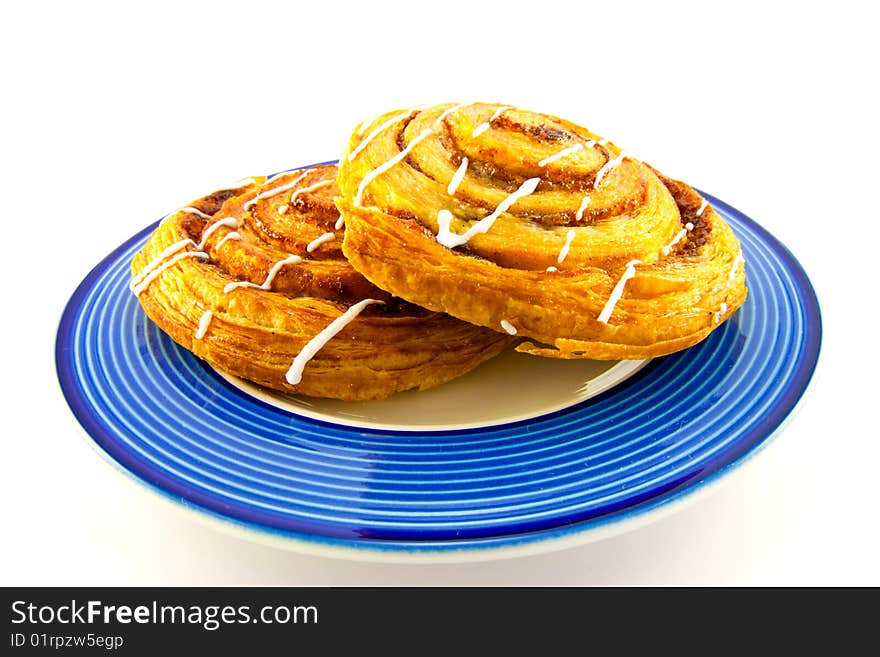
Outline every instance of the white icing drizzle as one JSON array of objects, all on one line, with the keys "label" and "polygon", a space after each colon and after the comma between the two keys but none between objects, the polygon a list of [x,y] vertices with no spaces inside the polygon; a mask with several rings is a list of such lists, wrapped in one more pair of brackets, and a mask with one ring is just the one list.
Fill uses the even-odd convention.
[{"label": "white icing drizzle", "polygon": [[441,209],[438,213],[437,217],[438,227],[437,239],[438,243],[444,244],[444,241],[441,241],[441,235],[445,240],[449,240],[450,236],[454,236],[455,234],[451,232],[451,222],[453,218],[452,212],[446,209]]},{"label": "white icing drizzle", "polygon": [[315,183],[309,186],[299,189],[295,190],[291,195],[290,200],[291,205],[300,194],[311,192],[324,187],[334,184],[335,180],[324,180]]},{"label": "white icing drizzle", "polygon": [[607,173],[612,169],[620,165],[623,159],[628,156],[622,150],[617,157],[610,160],[602,166],[597,174],[594,184],[594,189],[598,188],[599,184]]},{"label": "white icing drizzle", "polygon": [[131,286],[132,291],[137,297],[163,272],[183,259],[189,257],[195,257],[203,260],[209,258],[208,254],[200,251],[187,251],[182,253],[178,253],[173,257],[166,261],[160,266],[152,271],[139,283]]},{"label": "white icing drizzle", "polygon": [[701,217],[703,213],[708,205],[707,201],[703,198],[702,201],[701,205],[696,214],[697,217]]},{"label": "white icing drizzle", "polygon": [[495,121],[501,114],[509,109],[512,109],[512,106],[503,106],[498,108],[488,120],[476,126],[472,133],[472,137],[477,137],[483,133],[491,127],[491,123]]},{"label": "white icing drizzle", "polygon": [[209,326],[213,317],[213,312],[210,310],[206,310],[202,315],[199,322],[198,329],[195,335],[195,339],[199,340],[203,339],[207,332]]},{"label": "white icing drizzle", "polygon": [[566,236],[566,240],[558,255],[557,261],[560,265],[564,261],[568,254],[571,245],[574,238],[576,234],[574,230],[569,230]]},{"label": "white icing drizzle", "polygon": [[687,222],[684,227],[684,228],[680,230],[669,244],[662,248],[661,252],[663,256],[668,256],[674,246],[683,239],[686,234],[694,229],[694,224],[690,222]]},{"label": "white icing drizzle", "polygon": [[284,266],[296,264],[300,263],[303,259],[299,256],[295,255],[291,255],[275,263],[270,270],[265,281],[262,285],[263,289],[269,290],[275,277]]},{"label": "white icing drizzle", "polygon": [[195,246],[195,242],[188,238],[179,241],[166,248],[145,266],[137,275],[133,277],[128,288],[133,292],[136,286],[140,283],[152,272],[164,262],[167,258],[180,251],[187,246],[191,245]]},{"label": "white icing drizzle", "polygon": [[363,194],[367,186],[376,178],[404,159],[415,146],[433,133],[433,130],[426,128],[417,136],[402,150],[397,154],[381,165],[367,173],[360,183],[354,201],[354,206],[361,206]]},{"label": "white icing drizzle", "polygon": [[248,281],[235,281],[225,285],[223,291],[225,294],[229,294],[234,290],[238,288],[251,287],[259,289],[263,289],[261,285],[254,284]]},{"label": "white icing drizzle", "polygon": [[234,191],[242,188],[252,183],[254,183],[257,181],[252,177],[247,177],[234,182],[228,185],[222,186],[215,189],[212,193],[223,191]]},{"label": "white icing drizzle", "polygon": [[369,305],[383,302],[372,299],[366,299],[351,306],[340,316],[334,320],[308,342],[294,359],[286,375],[287,382],[292,385],[296,385],[301,382],[304,367],[318,352],[323,346],[361,313]]},{"label": "white icing drizzle", "polygon": [[179,209],[180,210],[177,211],[196,215],[204,219],[212,219],[211,215],[209,215],[201,211],[196,208],[190,206],[186,206]]},{"label": "white icing drizzle", "polygon": [[744,260],[741,250],[735,258],[730,271],[728,278],[728,286],[732,284],[734,281],[740,264],[744,262]]},{"label": "white icing drizzle", "polygon": [[497,109],[489,119],[489,123],[493,122],[498,118],[499,118],[501,114],[508,110],[514,108],[511,106],[502,106]]},{"label": "white icing drizzle", "polygon": [[343,228],[345,224],[345,220],[343,216],[341,214],[335,223],[334,228],[335,230],[339,230]]},{"label": "white icing drizzle", "polygon": [[331,241],[335,238],[335,234],[331,232],[328,232],[323,234],[314,240],[309,243],[306,248],[307,252],[311,253],[324,243]]},{"label": "white icing drizzle", "polygon": [[551,163],[581,150],[585,147],[583,143],[579,143],[566,148],[538,162],[538,166],[544,167]]},{"label": "white icing drizzle", "polygon": [[518,200],[533,193],[541,180],[538,176],[527,180],[515,191],[503,200],[490,215],[480,220],[463,234],[459,235],[450,231],[452,216],[450,211],[444,209],[439,212],[437,218],[439,228],[436,240],[441,244],[451,249],[466,243],[477,234],[486,234],[500,215],[505,212]]},{"label": "white icing drizzle", "polygon": [[719,310],[714,313],[714,323],[718,324],[720,320],[720,316],[726,313],[728,309],[728,306],[726,302],[721,302]]},{"label": "white icing drizzle", "polygon": [[454,195],[458,187],[463,179],[469,163],[468,157],[464,156],[461,163],[452,178],[447,188],[448,195]]},{"label": "white icing drizzle", "polygon": [[603,146],[607,144],[608,143],[608,139],[602,138],[604,139],[601,139],[597,142],[593,142],[601,146]]},{"label": "white icing drizzle", "polygon": [[589,194],[586,194],[583,199],[576,214],[576,220],[580,222],[583,218],[583,214],[591,201]]},{"label": "white icing drizzle", "polygon": [[279,206],[277,210],[280,215],[282,215],[286,213],[289,207],[287,204],[283,204]]},{"label": "white icing drizzle", "polygon": [[635,276],[635,265],[642,264],[640,260],[633,260],[627,263],[626,268],[620,279],[615,286],[609,298],[598,317],[598,321],[607,324],[616,305],[622,296],[626,282]]},{"label": "white icing drizzle", "polygon": [[546,268],[547,273],[548,272],[557,272],[558,270],[558,268],[554,266],[550,266]]},{"label": "white icing drizzle", "polygon": [[232,228],[238,228],[239,224],[238,220],[230,217],[222,218],[216,221],[204,230],[201,239],[196,248],[200,251],[204,249],[208,239],[215,231],[224,226]]},{"label": "white icing drizzle", "polygon": [[258,200],[268,198],[284,192],[294,187],[307,175],[315,170],[313,167],[304,171],[292,181],[278,187],[266,191],[259,194],[252,199],[248,201],[243,205],[243,209],[247,210],[251,207],[256,204]]},{"label": "white icing drizzle", "polygon": [[453,106],[448,108],[438,116],[434,123],[435,125],[441,122],[450,114],[466,106],[474,103],[466,102],[463,103],[459,103]]},{"label": "white icing drizzle", "polygon": [[477,137],[487,131],[490,127],[490,122],[483,122],[474,128],[472,133],[472,137]]},{"label": "white icing drizzle", "polygon": [[269,271],[266,278],[262,284],[258,285],[248,281],[238,281],[227,284],[224,288],[224,293],[228,294],[233,290],[240,287],[251,287],[269,291],[276,276],[281,269],[287,265],[297,264],[301,262],[302,258],[296,255],[291,255],[273,264]]},{"label": "white icing drizzle", "polygon": [[[193,240],[188,238],[178,241],[166,248],[145,266],[131,281],[129,287],[132,292],[138,295],[163,271],[184,257],[196,256],[203,259],[208,257],[203,251],[204,247],[209,236],[221,226],[238,226],[237,220],[230,218],[221,218],[209,226],[204,232],[201,240],[197,245]],[[195,247],[196,251],[180,254],[178,252],[190,245]],[[194,214],[203,214],[194,208],[190,208]],[[174,254],[179,254],[170,261],[165,261]]]},{"label": "white icing drizzle", "polygon": [[517,330],[508,320],[502,319],[500,323],[501,327],[510,335],[517,335]]},{"label": "white icing drizzle", "polygon": [[688,231],[686,227],[680,230],[674,237],[672,241],[661,249],[662,255],[667,256],[675,245],[680,242],[682,238],[686,235]]},{"label": "white icing drizzle", "polygon": [[[349,163],[374,139],[380,134],[396,123],[408,117],[412,114],[412,110],[408,110],[396,115],[387,120],[378,127],[368,134],[348,156]],[[366,128],[367,123],[365,121],[362,129]],[[360,131],[358,134],[362,134]]]},{"label": "white icing drizzle", "polygon": [[219,250],[226,241],[231,240],[239,240],[241,236],[238,232],[234,231],[228,233],[215,245],[214,250]]}]

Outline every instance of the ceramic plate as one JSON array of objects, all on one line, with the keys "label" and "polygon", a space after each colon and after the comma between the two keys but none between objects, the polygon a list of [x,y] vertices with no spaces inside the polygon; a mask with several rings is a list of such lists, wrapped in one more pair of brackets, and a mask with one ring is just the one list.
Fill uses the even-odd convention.
[{"label": "ceramic plate", "polygon": [[315,553],[366,559],[442,561],[532,553],[585,542],[657,518],[729,472],[770,440],[803,394],[817,362],[822,331],[818,303],[808,277],[788,250],[757,224],[722,201],[703,194],[732,227],[742,243],[750,293],[743,307],[704,341],[688,350],[647,362],[604,363],[555,361],[508,353],[456,381],[426,393],[405,393],[388,401],[352,405],[279,395],[220,374],[176,344],[147,319],[128,287],[130,262],[155,226],[149,226],[116,249],[85,278],[68,302],[57,335],[56,360],[61,386],[71,409],[96,445],[114,464],[151,488],[225,526],[248,530],[249,535]]}]

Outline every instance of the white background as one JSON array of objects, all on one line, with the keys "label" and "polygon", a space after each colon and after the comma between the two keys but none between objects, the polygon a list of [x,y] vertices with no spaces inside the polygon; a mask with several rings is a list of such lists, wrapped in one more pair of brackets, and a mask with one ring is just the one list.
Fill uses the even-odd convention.
[{"label": "white background", "polygon": [[[314,3],[210,2],[82,3],[5,3],[0,11],[2,239],[2,516],[0,584],[595,585],[880,584],[878,521],[877,337],[878,129],[876,24],[863,3],[707,3],[484,3]],[[646,527],[591,544],[536,556],[460,565],[380,565],[298,554],[220,532],[119,474],[99,456],[61,398],[52,352],[59,315],[77,283],[114,247],[173,208],[227,181],[337,157],[348,133],[363,117],[418,103],[476,99],[503,102],[567,117],[610,138],[636,156],[736,206],[778,236],[804,265],[820,296],[825,332],[819,371],[793,420],[772,444],[707,498]]]}]

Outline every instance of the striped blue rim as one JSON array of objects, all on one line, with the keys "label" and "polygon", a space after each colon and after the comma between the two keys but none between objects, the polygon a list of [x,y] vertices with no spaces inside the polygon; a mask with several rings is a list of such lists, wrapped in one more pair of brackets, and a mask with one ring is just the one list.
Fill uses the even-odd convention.
[{"label": "striped blue rim", "polygon": [[547,416],[488,429],[414,433],[347,428],[294,415],[258,401],[231,386],[199,359],[177,345],[148,320],[128,288],[130,260],[156,225],[149,226],[115,250],[89,273],[70,298],[61,320],[56,345],[56,361],[61,388],[75,416],[97,445],[118,465],[160,493],[211,515],[273,535],[334,547],[399,551],[441,551],[508,546],[587,533],[604,525],[643,514],[689,494],[724,474],[767,442],[800,399],[815,369],[821,341],[821,321],[817,299],[807,276],[790,252],[755,222],[722,201],[703,194],[732,227],[742,242],[750,291],[746,305],[698,346],[655,361],[619,386],[595,398]]}]

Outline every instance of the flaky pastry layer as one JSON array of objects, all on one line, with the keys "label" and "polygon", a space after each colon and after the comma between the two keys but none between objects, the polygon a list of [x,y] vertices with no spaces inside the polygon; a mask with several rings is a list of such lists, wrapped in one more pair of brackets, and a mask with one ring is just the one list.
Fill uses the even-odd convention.
[{"label": "flaky pastry layer", "polygon": [[[218,369],[280,391],[348,400],[381,399],[401,390],[430,388],[466,372],[499,352],[511,342],[505,336],[393,298],[356,273],[341,254],[342,225],[334,205],[336,166],[325,165],[280,175],[272,179],[253,178],[234,189],[225,189],[200,199],[165,218],[132,262],[132,287],[147,315],[179,344]],[[352,312],[359,311],[305,359],[317,336]]]},{"label": "flaky pastry layer", "polygon": [[356,128],[340,163],[338,207],[347,225],[342,249],[354,268],[379,287],[416,304],[485,327],[526,338],[517,348],[543,357],[641,360],[670,353],[700,342],[741,306],[747,294],[740,244],[723,218],[689,185],[668,178],[587,129],[560,118],[495,104],[469,103],[390,112]]}]

